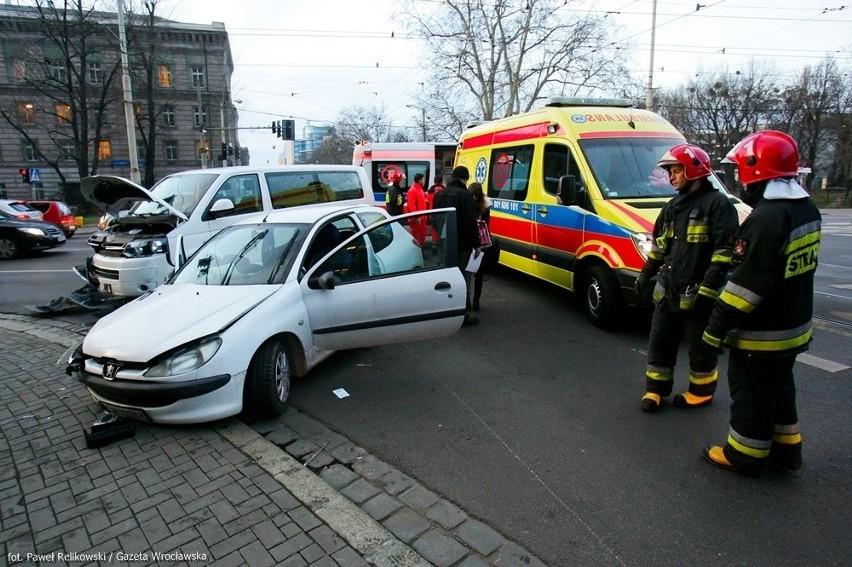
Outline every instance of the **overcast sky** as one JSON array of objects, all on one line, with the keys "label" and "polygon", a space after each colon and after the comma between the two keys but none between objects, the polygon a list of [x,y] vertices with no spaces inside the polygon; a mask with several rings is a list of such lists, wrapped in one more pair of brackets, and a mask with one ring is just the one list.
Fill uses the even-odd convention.
[{"label": "overcast sky", "polygon": [[[295,118],[298,136],[308,121],[322,124],[335,119],[340,109],[353,105],[384,105],[396,125],[415,127],[420,111],[408,108],[427,73],[419,64],[422,47],[419,41],[404,38],[392,20],[396,0],[183,0],[163,5],[161,14],[177,21],[199,23],[224,22],[229,33],[235,66],[232,88],[240,113],[240,143],[250,148],[253,164],[275,163],[282,144],[268,129],[274,119]],[[782,9],[778,0],[706,0],[696,12],[696,0],[658,0],[654,57],[654,87],[669,87],[684,83],[698,72],[726,66],[731,70],[743,68],[748,57],[775,62],[787,77],[795,77],[805,65],[818,63],[829,53],[849,69],[852,64],[852,6],[835,0],[799,0]],[[586,5],[624,28],[617,47],[628,49],[638,80],[647,84],[650,59],[652,0],[602,0]],[[253,125],[267,128],[262,131],[245,130]]]}]

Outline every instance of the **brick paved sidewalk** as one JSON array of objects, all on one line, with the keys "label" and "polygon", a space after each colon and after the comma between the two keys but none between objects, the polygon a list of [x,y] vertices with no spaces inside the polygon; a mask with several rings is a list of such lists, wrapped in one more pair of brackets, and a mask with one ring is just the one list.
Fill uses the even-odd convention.
[{"label": "brick paved sidewalk", "polygon": [[236,418],[196,427],[137,424],[135,436],[98,449],[86,449],[84,434],[101,412],[86,390],[55,364],[66,348],[78,343],[86,326],[24,316],[0,314],[0,564],[119,565],[212,565],[359,566],[368,565],[471,567],[492,565],[533,567],[544,565],[525,550],[352,443],[293,409],[279,419],[247,426]]}]

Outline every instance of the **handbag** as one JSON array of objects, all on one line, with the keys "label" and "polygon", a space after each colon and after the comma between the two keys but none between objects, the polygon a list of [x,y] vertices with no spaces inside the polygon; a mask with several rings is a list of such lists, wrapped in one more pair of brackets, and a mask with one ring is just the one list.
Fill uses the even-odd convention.
[{"label": "handbag", "polygon": [[480,244],[480,248],[486,248],[492,246],[492,241],[489,229],[487,223],[483,220],[477,220]]},{"label": "handbag", "polygon": [[483,273],[493,273],[499,264],[500,252],[499,240],[493,238],[492,245],[483,249],[483,257],[480,269]]}]

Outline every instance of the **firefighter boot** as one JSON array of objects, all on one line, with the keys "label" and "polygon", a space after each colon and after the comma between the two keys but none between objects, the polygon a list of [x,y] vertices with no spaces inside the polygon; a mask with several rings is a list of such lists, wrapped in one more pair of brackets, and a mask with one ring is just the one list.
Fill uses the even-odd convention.
[{"label": "firefighter boot", "polygon": [[802,446],[801,442],[792,444],[773,441],[770,450],[770,462],[774,468],[784,471],[791,471],[800,470],[802,463]]},{"label": "firefighter boot", "polygon": [[705,460],[711,464],[717,467],[753,477],[759,477],[761,472],[760,468],[747,468],[739,467],[731,463],[726,456],[723,447],[719,446],[705,446],[701,454]]},{"label": "firefighter boot", "polygon": [[660,395],[656,393],[650,392],[646,392],[642,399],[641,409],[646,412],[651,413],[657,412],[661,404],[662,399]]},{"label": "firefighter boot", "polygon": [[675,407],[688,409],[702,407],[712,404],[713,397],[718,381],[718,372],[716,368],[709,372],[705,372],[689,371],[689,386],[688,391],[678,394],[673,398],[672,405]]},{"label": "firefighter boot", "polygon": [[706,406],[711,404],[713,400],[713,395],[701,396],[697,396],[687,391],[676,395],[672,400],[672,404],[674,407],[691,409]]}]

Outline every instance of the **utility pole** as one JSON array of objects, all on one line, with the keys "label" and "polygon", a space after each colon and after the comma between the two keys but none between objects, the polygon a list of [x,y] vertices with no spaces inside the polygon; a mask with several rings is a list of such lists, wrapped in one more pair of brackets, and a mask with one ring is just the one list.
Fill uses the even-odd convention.
[{"label": "utility pole", "polygon": [[657,0],[653,0],[652,7],[652,22],[651,31],[650,54],[649,72],[648,81],[646,89],[646,110],[654,111],[653,80],[654,58],[655,46],[656,16]]},{"label": "utility pole", "polygon": [[138,184],[141,180],[138,161],[138,153],[136,139],[135,116],[129,67],[125,26],[125,19],[124,0],[118,0],[118,17],[121,63],[122,67],[122,83],[124,99],[124,108],[127,134],[131,181]]}]

